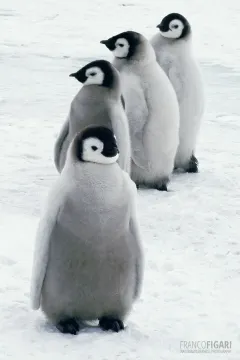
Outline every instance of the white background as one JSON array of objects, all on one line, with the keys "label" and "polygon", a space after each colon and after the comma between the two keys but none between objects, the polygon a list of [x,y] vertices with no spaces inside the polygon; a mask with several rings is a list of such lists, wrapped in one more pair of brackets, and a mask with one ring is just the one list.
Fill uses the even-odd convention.
[{"label": "white background", "polygon": [[[239,360],[240,348],[239,322],[240,316],[240,248],[239,239],[240,197],[239,183],[240,171],[240,72],[240,7],[239,0],[174,0],[89,0],[68,1],[60,0],[1,0],[0,13],[0,211],[0,359],[27,359],[43,360],[54,359],[133,360],[230,359]],[[139,215],[146,258],[146,269],[143,293],[127,322],[127,331],[118,334],[104,333],[99,330],[85,331],[76,337],[60,335],[45,320],[41,312],[32,312],[29,307],[29,287],[34,239],[41,208],[50,187],[57,175],[53,162],[53,143],[67,115],[72,98],[79,89],[79,84],[68,75],[91,60],[99,58],[111,59],[110,53],[104,46],[99,44],[100,40],[130,29],[138,31],[149,37],[157,31],[156,26],[168,12],[180,12],[188,18],[193,28],[195,52],[201,63],[206,86],[207,106],[198,145],[197,155],[200,165],[200,174],[185,174],[174,176],[167,194],[151,190],[139,190]],[[180,354],[180,341],[232,340],[232,354]]]}]

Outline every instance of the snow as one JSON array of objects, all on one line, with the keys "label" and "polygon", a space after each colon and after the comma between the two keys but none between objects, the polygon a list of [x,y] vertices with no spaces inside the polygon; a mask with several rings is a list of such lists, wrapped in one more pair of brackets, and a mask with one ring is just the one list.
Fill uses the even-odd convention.
[{"label": "snow", "polygon": [[[240,276],[239,210],[240,198],[239,182],[240,170],[240,110],[239,106],[240,74],[240,42],[234,41],[240,30],[239,20],[240,10],[239,0],[218,1],[184,0],[123,0],[107,1],[100,0],[82,1],[44,0],[38,3],[28,0],[1,0],[0,10],[1,24],[0,64],[1,68],[0,97],[0,160],[1,165],[0,188],[1,208],[0,227],[0,360],[13,359],[78,359],[109,360],[117,358],[125,360],[138,359],[143,360],[220,359],[239,360],[240,350],[239,320],[240,316],[239,280]],[[172,11],[183,13],[191,21],[194,31],[195,52],[201,62],[206,85],[207,106],[197,153],[200,164],[200,174],[179,174],[174,176],[170,186],[170,192],[165,194],[152,190],[139,190],[139,215],[146,259],[146,270],[142,294],[127,322],[127,331],[118,334],[104,333],[98,329],[87,329],[75,337],[60,334],[47,323],[41,312],[31,312],[29,305],[29,291],[33,246],[41,208],[50,187],[57,175],[53,162],[53,142],[69,110],[69,104],[78,89],[78,83],[67,76],[94,58],[109,58],[110,54],[105,47],[99,44],[100,40],[127,29],[133,29],[149,36],[155,33],[155,27],[163,16]],[[180,354],[180,341],[213,340],[233,341],[231,354]]]}]

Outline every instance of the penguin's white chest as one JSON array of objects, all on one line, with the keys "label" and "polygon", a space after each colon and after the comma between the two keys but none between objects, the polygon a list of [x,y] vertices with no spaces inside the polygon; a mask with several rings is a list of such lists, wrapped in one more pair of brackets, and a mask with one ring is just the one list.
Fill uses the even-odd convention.
[{"label": "penguin's white chest", "polygon": [[198,114],[198,107],[202,105],[203,99],[203,86],[202,79],[199,67],[195,60],[188,54],[182,54],[168,53],[163,51],[161,55],[158,51],[158,62],[165,72],[172,84],[176,93],[180,107],[183,103],[187,104],[189,109],[194,108]]},{"label": "penguin's white chest", "polygon": [[162,52],[158,49],[157,54],[158,62],[165,72],[173,86],[178,99],[180,114],[180,121],[179,144],[178,151],[176,157],[176,165],[185,166],[194,151],[204,109],[204,102],[203,83],[201,73],[198,65],[194,58],[187,52],[183,54],[183,51],[173,53],[162,50]]}]

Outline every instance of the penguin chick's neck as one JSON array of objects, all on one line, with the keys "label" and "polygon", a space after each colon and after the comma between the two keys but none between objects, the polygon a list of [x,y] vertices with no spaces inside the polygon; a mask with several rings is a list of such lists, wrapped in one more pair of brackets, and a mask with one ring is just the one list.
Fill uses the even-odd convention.
[{"label": "penguin chick's neck", "polygon": [[113,63],[113,65],[118,69],[122,69],[120,68],[124,65],[136,65],[145,66],[151,64],[152,62],[156,62],[156,56],[153,48],[150,43],[146,40],[146,41],[141,42],[138,46],[135,53],[129,58],[119,58],[115,57]]},{"label": "penguin chick's neck", "polygon": [[93,85],[85,85],[81,88],[81,92],[87,95],[92,98],[100,99],[104,98],[107,100],[120,100],[121,95],[120,80],[119,76],[114,76],[113,82],[111,86],[110,87],[92,84]]},{"label": "penguin chick's neck", "polygon": [[186,57],[194,57],[192,44],[190,38],[186,39],[187,38],[175,40],[177,39],[171,39],[163,37],[160,33],[156,33],[151,40],[151,44],[152,44],[156,52],[158,58],[163,60],[166,56],[170,55],[174,57],[177,62],[181,59],[186,59]]},{"label": "penguin chick's neck", "polygon": [[68,153],[65,165],[62,172],[64,176],[71,178],[76,182],[86,183],[86,185],[94,190],[101,189],[103,183],[108,185],[109,189],[111,186],[114,187],[114,182],[112,176],[115,178],[119,173],[119,165],[115,162],[111,164],[105,164],[89,162],[80,162],[77,158],[75,154],[73,154],[74,149],[72,148],[70,152]]},{"label": "penguin chick's neck", "polygon": [[179,39],[170,38],[164,37],[161,33],[157,33],[155,37],[159,44],[163,45],[167,45],[175,47],[182,47],[184,46],[186,48],[190,47],[192,43],[192,34],[190,31],[189,34],[183,38]]},{"label": "penguin chick's neck", "polygon": [[[121,95],[120,80],[120,75],[118,74],[116,69],[114,69],[111,79],[111,83],[110,83],[106,86],[94,84],[88,85],[83,84],[82,91],[83,89],[87,92],[94,93],[101,93],[102,95],[106,94],[107,97],[118,99]],[[104,76],[107,76],[107,74],[104,74]]]}]

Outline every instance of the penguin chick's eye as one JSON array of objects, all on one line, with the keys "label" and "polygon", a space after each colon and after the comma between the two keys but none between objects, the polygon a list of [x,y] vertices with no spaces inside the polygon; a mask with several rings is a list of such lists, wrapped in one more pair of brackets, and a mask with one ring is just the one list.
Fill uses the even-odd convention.
[{"label": "penguin chick's eye", "polygon": [[177,29],[178,27],[178,25],[173,25],[172,28]]},{"label": "penguin chick's eye", "polygon": [[96,146],[91,146],[92,150],[95,151],[98,149]]},{"label": "penguin chick's eye", "polygon": [[122,43],[118,44],[119,47],[124,47],[124,44],[120,44]]},{"label": "penguin chick's eye", "polygon": [[96,72],[93,72],[89,73],[89,76],[95,76],[96,74]]}]

